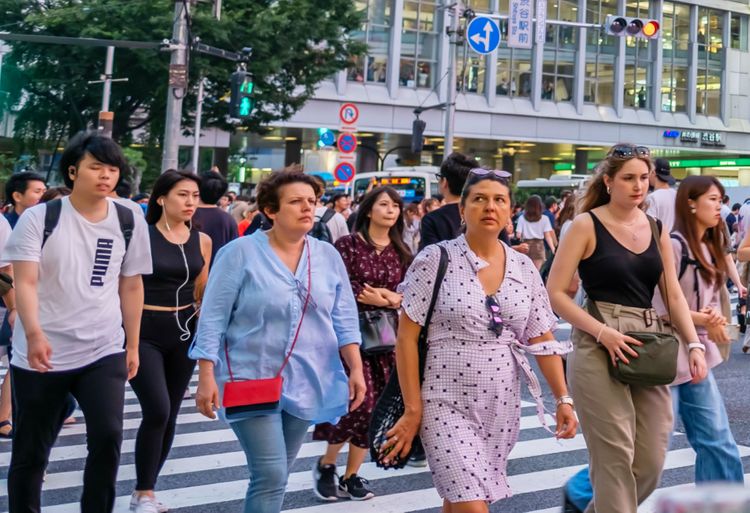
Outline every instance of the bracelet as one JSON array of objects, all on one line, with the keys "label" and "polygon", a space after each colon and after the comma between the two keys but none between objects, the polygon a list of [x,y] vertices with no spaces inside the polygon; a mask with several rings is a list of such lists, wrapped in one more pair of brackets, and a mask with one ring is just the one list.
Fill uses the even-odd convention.
[{"label": "bracelet", "polygon": [[599,343],[600,343],[600,337],[604,329],[607,327],[606,324],[602,323],[601,327],[596,337],[596,342]]},{"label": "bracelet", "polygon": [[689,351],[693,349],[699,349],[703,351],[704,353],[706,350],[705,346],[703,343],[699,342],[692,342],[688,344],[688,349]]},{"label": "bracelet", "polygon": [[558,409],[561,405],[565,404],[570,405],[573,409],[574,407],[574,402],[572,398],[568,395],[564,395],[557,398],[556,402],[556,406]]}]

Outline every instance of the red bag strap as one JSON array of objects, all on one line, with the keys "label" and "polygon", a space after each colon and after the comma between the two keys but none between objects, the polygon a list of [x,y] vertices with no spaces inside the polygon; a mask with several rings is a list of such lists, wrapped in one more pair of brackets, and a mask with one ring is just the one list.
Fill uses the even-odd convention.
[{"label": "red bag strap", "polygon": [[[275,377],[278,378],[289,361],[297,342],[303,320],[310,301],[311,293],[311,259],[309,243],[306,238],[305,244],[307,251],[307,274],[308,282],[307,291],[300,319],[296,329],[292,344],[290,349],[286,356],[282,365]],[[231,367],[228,351],[228,346],[225,342],[225,352],[230,381],[235,381]]]}]

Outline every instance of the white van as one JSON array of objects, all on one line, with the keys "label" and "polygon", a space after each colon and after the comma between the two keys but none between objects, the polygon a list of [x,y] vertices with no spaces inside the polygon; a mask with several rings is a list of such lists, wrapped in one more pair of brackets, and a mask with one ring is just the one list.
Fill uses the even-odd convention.
[{"label": "white van", "polygon": [[374,186],[390,186],[398,191],[405,203],[418,202],[431,197],[438,193],[438,176],[439,168],[435,166],[403,166],[389,168],[383,171],[359,173],[355,175],[349,192],[353,199],[363,196],[371,189],[370,184]]}]

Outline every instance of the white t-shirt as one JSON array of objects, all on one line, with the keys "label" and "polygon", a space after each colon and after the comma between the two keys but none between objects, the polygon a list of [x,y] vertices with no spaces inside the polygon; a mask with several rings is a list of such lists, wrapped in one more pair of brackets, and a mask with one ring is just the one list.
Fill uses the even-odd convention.
[{"label": "white t-shirt", "polygon": [[544,234],[547,232],[554,231],[548,218],[544,214],[537,222],[531,222],[526,219],[524,215],[521,215],[518,220],[516,231],[521,235],[520,239],[544,239]]},{"label": "white t-shirt", "polygon": [[560,232],[560,236],[559,238],[561,242],[562,240],[570,228],[572,224],[573,220],[569,219],[565,221],[561,227]]},{"label": "white t-shirt", "polygon": [[5,257],[5,248],[12,231],[11,227],[4,215],[0,215],[0,267],[4,267],[10,264]]},{"label": "white t-shirt", "polygon": [[728,216],[731,212],[731,208],[726,204],[722,204],[721,209],[721,216],[725,223]]},{"label": "white t-shirt", "polygon": [[[110,200],[108,216],[98,223],[89,222],[72,207],[69,198],[65,196],[62,200],[60,219],[54,231],[49,237],[42,252],[42,244],[46,204],[41,204],[26,210],[19,220],[6,246],[4,260],[39,262],[38,300],[39,304],[39,323],[52,348],[51,364],[54,372],[81,368],[109,355],[122,352],[125,343],[119,295],[119,277],[152,274],[152,264],[147,226],[143,216],[134,216],[134,229],[127,254],[116,210]],[[23,325],[19,317],[14,328],[12,365],[29,370],[27,358],[27,341]]]},{"label": "white t-shirt", "polygon": [[142,217],[146,216],[145,215],[144,211],[141,205],[129,199],[125,198],[121,198],[109,198],[113,201],[122,205],[128,208]]},{"label": "white t-shirt", "polygon": [[674,224],[675,214],[676,190],[672,188],[666,189],[655,189],[648,197],[647,214],[661,221],[664,228],[669,233],[671,232]]},{"label": "white t-shirt", "polygon": [[750,202],[744,202],[739,211],[738,217],[739,235],[739,242],[743,241],[747,235],[748,229],[750,225]]},{"label": "white t-shirt", "polygon": [[[349,231],[346,220],[343,215],[339,213],[335,213],[326,223],[326,225],[330,230],[332,238],[332,243],[344,236],[349,234]],[[316,208],[315,213],[315,219],[316,221],[320,220],[327,211],[327,207],[321,206]]]}]

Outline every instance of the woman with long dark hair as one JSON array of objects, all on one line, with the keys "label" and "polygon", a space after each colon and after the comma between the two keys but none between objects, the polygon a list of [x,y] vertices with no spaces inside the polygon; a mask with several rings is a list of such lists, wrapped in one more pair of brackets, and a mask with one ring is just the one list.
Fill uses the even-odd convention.
[{"label": "woman with long dark hair", "polygon": [[142,407],[142,421],[136,437],[135,452],[136,483],[130,506],[137,513],[154,513],[166,511],[166,507],[156,501],[154,491],[158,474],[168,455],[173,440],[178,412],[195,366],[195,361],[188,356],[189,345],[195,332],[197,310],[207,278],[211,252],[211,241],[208,236],[193,229],[191,221],[199,200],[200,177],[188,172],[168,170],[159,177],[154,185],[146,216],[150,236],[153,274],[143,276],[144,299],[139,350],[140,364],[139,372],[130,383]]},{"label": "woman with long dark hair", "polygon": [[[711,369],[721,364],[723,360],[717,345],[731,343],[725,327],[729,321],[722,315],[720,291],[727,278],[728,266],[725,258],[727,242],[721,212],[722,199],[725,192],[719,180],[712,176],[688,176],[680,184],[676,198],[675,221],[672,240],[675,264],[681,287],[690,308],[690,313],[700,341],[704,344],[706,364],[709,370],[706,379],[693,383],[689,367],[688,350],[682,345],[678,358],[678,375],[671,389],[675,411],[681,417],[688,440],[696,452],[695,483],[713,481],[744,482],[743,466],[736,443],[731,433],[723,401]],[[662,315],[667,315],[663,302],[658,294],[657,311]]]},{"label": "woman with long dark hair", "polygon": [[[367,391],[363,405],[343,417],[336,425],[324,424],[317,425],[312,438],[329,442],[326,453],[316,464],[314,470],[314,493],[322,500],[337,500],[340,496],[363,501],[374,496],[366,481],[357,474],[367,455],[368,441],[367,435],[370,418],[376,402],[388,381],[394,362],[393,346],[367,348],[369,329],[374,325],[385,326],[385,331],[376,331],[369,335],[386,339],[388,332],[395,336],[398,310],[401,304],[401,294],[396,292],[396,286],[400,283],[411,260],[411,252],[403,241],[404,218],[402,214],[403,202],[397,191],[390,187],[377,187],[367,194],[360,205],[353,233],[337,240],[335,246],[339,251],[346,267],[357,303],[364,338],[362,351],[363,371],[367,385]],[[336,459],[346,441],[349,445],[346,473],[336,482]],[[379,340],[387,345],[388,340]]]},{"label": "woman with long dark hair", "polygon": [[540,197],[536,195],[532,195],[526,201],[523,214],[518,220],[516,228],[516,237],[528,245],[528,254],[538,271],[542,266],[546,259],[545,241],[553,254],[555,250],[554,233],[553,228],[548,218],[543,213],[544,205]]},{"label": "woman with long dark hair", "polygon": [[[660,222],[647,217],[643,210],[653,164],[647,147],[619,144],[610,149],[581,200],[579,214],[562,240],[550,273],[547,286],[554,311],[573,325],[574,354],[569,358],[567,369],[569,382],[589,451],[594,497],[587,510],[599,513],[636,513],[638,506],[658,485],[666,454],[673,419],[669,386],[627,385],[609,375],[608,360],[614,365],[627,365],[638,355],[632,346],[643,346],[641,342],[625,334],[629,332],[660,332],[665,330],[651,302],[658,284],[667,294],[671,320],[684,340],[689,377],[697,383],[706,376],[705,346],[700,342],[674,268],[672,245]],[[579,307],[566,292],[577,268],[588,297],[586,309]]]}]

